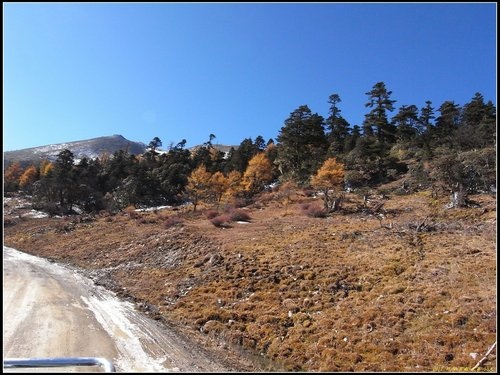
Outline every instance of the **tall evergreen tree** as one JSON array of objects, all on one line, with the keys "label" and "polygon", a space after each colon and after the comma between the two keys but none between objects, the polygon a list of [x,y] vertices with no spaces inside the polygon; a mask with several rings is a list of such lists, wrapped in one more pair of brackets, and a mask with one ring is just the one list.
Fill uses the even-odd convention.
[{"label": "tall evergreen tree", "polygon": [[154,153],[156,149],[162,146],[162,142],[159,137],[154,137],[150,142],[148,146],[153,153]]},{"label": "tall evergreen tree", "polygon": [[251,158],[255,156],[257,153],[262,152],[266,149],[266,144],[262,136],[257,136],[253,142],[251,138],[245,138],[236,149],[231,150],[230,154],[228,155],[227,166],[226,171],[225,169],[226,174],[234,170],[243,173],[246,169]]},{"label": "tall evergreen tree", "polygon": [[396,130],[394,126],[389,123],[387,112],[392,112],[394,109],[393,105],[396,101],[390,99],[392,92],[387,90],[383,82],[378,82],[373,86],[372,90],[366,93],[369,97],[369,101],[365,105],[365,106],[373,109],[366,115],[363,123],[364,135],[376,135],[379,142],[386,145],[390,149],[390,144],[394,143]]},{"label": "tall evergreen tree", "polygon": [[204,143],[193,152],[193,160],[195,168],[202,165],[211,173],[215,173],[218,169],[217,162],[223,160],[223,154],[215,148],[212,142],[216,137],[213,133],[209,135],[209,140]]},{"label": "tall evergreen tree", "polygon": [[340,114],[341,110],[338,108],[337,104],[341,102],[340,96],[337,94],[333,94],[329,96],[330,110],[330,115],[326,120],[327,138],[330,145],[327,154],[329,156],[337,156],[344,153],[345,140],[349,134],[349,124]]},{"label": "tall evergreen tree", "polygon": [[161,159],[159,167],[152,171],[156,174],[161,186],[161,194],[167,203],[170,204],[180,203],[182,199],[181,195],[187,183],[188,178],[191,173],[193,168],[193,164],[190,151],[184,148],[184,144],[177,144],[179,145],[173,148]]},{"label": "tall evergreen tree", "polygon": [[78,202],[86,212],[95,212],[104,208],[102,197],[104,196],[99,191],[98,176],[101,169],[99,159],[89,159],[85,157],[80,160],[80,161],[75,167],[75,171],[78,184]]},{"label": "tall evergreen tree", "polygon": [[461,107],[452,101],[446,101],[439,107],[440,116],[437,117],[432,138],[434,148],[438,146],[443,146],[453,148],[454,144],[455,133],[459,126],[461,119]]},{"label": "tall evergreen tree", "polygon": [[422,127],[423,131],[420,137],[421,142],[420,143],[424,153],[428,157],[432,157],[431,138],[434,131],[434,125],[432,121],[435,118],[434,113],[434,109],[432,106],[432,102],[428,100],[424,103],[426,103],[425,107],[421,108],[420,112],[419,121],[420,127]]},{"label": "tall evergreen tree", "polygon": [[352,188],[358,188],[363,186],[372,185],[384,181],[386,172],[384,163],[386,151],[385,153],[381,145],[374,135],[364,135],[357,138],[355,147],[345,156],[345,164],[346,172],[345,176],[346,184]]},{"label": "tall evergreen tree", "polygon": [[254,156],[256,152],[256,148],[251,138],[245,138],[240,144],[236,150],[230,155],[228,162],[228,172],[234,170],[243,173],[247,166],[250,159]]},{"label": "tall evergreen tree", "polygon": [[456,132],[456,143],[460,149],[466,151],[490,146],[494,146],[496,135],[496,110],[491,101],[485,104],[482,94],[476,93],[470,102],[464,105],[462,114],[461,123]]},{"label": "tall evergreen tree", "polygon": [[58,198],[58,203],[62,213],[70,213],[77,197],[78,186],[74,166],[74,155],[70,150],[66,149],[59,153],[54,164],[53,175],[53,179],[54,189]]},{"label": "tall evergreen tree", "polygon": [[110,157],[104,157],[102,163],[102,168],[99,176],[99,184],[100,190],[104,195],[108,192],[111,193],[120,185],[123,180],[133,173],[133,171],[137,163],[137,158],[134,156],[123,150],[118,150]]},{"label": "tall evergreen tree", "polygon": [[422,108],[421,108],[420,112],[419,121],[425,132],[430,132],[433,126],[432,120],[435,118],[434,113],[434,109],[432,106],[432,102],[430,101],[426,101],[426,106]]},{"label": "tall evergreen tree", "polygon": [[309,178],[318,168],[324,160],[328,145],[324,129],[324,118],[316,113],[314,115],[307,105],[302,105],[290,114],[289,118],[285,120],[285,124],[281,129],[277,138],[278,144],[278,155],[275,161],[278,165],[283,177],[293,179],[300,183],[307,182]]},{"label": "tall evergreen tree", "polygon": [[353,150],[356,145],[357,141],[361,136],[361,129],[359,125],[354,125],[351,132],[346,138],[344,144],[344,150],[345,154],[349,153],[352,149]]},{"label": "tall evergreen tree", "polygon": [[414,143],[418,134],[420,134],[422,130],[419,125],[418,112],[418,108],[414,105],[404,105],[400,107],[399,111],[392,119],[392,123],[396,128],[396,137],[398,142],[405,144],[407,144],[411,142]]},{"label": "tall evergreen tree", "polygon": [[254,144],[256,148],[256,153],[264,151],[266,147],[266,143],[263,137],[259,135],[259,136],[256,137],[254,141]]},{"label": "tall evergreen tree", "polygon": [[356,145],[345,158],[346,174],[346,182],[353,187],[357,187],[369,184],[379,183],[385,181],[389,170],[394,162],[393,158],[389,158],[389,152],[396,139],[396,126],[388,122],[388,116],[387,112],[393,111],[395,100],[389,99],[392,92],[387,90],[383,82],[379,82],[373,86],[371,91],[366,93],[369,97],[369,102],[364,105],[373,109],[366,116],[363,125],[363,135],[356,140]]}]

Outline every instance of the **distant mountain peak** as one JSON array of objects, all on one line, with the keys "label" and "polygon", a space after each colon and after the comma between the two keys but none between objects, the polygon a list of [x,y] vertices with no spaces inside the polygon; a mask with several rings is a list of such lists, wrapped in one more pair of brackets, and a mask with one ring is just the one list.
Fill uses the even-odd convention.
[{"label": "distant mountain peak", "polygon": [[14,161],[19,162],[23,167],[32,164],[37,164],[41,159],[55,160],[60,152],[65,149],[70,150],[74,155],[75,159],[80,159],[84,157],[91,158],[96,158],[105,153],[112,154],[120,150],[125,150],[131,154],[141,154],[145,152],[147,146],[143,143],[128,140],[121,135],[116,134],[111,136],[106,136],[83,140],[74,141],[29,148],[13,151],[8,151],[4,152],[4,167]]}]

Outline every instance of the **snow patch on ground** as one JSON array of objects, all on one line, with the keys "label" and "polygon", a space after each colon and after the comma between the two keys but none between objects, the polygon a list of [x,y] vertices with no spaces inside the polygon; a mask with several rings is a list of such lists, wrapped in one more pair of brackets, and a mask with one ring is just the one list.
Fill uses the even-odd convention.
[{"label": "snow patch on ground", "polygon": [[120,355],[117,361],[117,366],[127,372],[135,371],[152,372],[176,371],[172,369],[166,369],[162,365],[166,358],[153,359],[145,352],[141,343],[138,337],[144,337],[127,316],[127,311],[134,309],[133,305],[128,302],[123,302],[111,296],[106,296],[102,293],[103,299],[92,296],[88,298],[81,296],[81,298],[90,310],[93,311],[97,320],[110,336],[120,338],[115,342]]},{"label": "snow patch on ground", "polygon": [[27,213],[23,214],[22,217],[37,218],[46,218],[50,216],[46,213],[32,209],[32,210]]},{"label": "snow patch on ground", "polygon": [[139,209],[135,209],[134,211],[139,212],[151,212],[157,210],[167,209],[171,209],[173,207],[172,206],[167,206],[169,205],[165,206],[160,206],[144,208]]}]

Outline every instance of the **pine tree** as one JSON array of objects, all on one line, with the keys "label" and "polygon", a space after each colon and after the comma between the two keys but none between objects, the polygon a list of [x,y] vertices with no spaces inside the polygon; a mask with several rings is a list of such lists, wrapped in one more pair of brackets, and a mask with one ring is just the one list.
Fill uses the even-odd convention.
[{"label": "pine tree", "polygon": [[434,109],[431,101],[426,101],[426,107],[421,108],[420,112],[419,121],[420,127],[423,127],[423,131],[420,137],[420,143],[424,153],[428,157],[432,157],[433,152],[431,146],[432,136],[434,133],[434,125],[432,121],[435,118],[434,113]]},{"label": "pine tree", "polygon": [[349,134],[349,124],[340,114],[341,110],[338,108],[337,104],[341,102],[341,100],[338,94],[333,94],[329,96],[330,110],[330,116],[326,120],[327,138],[330,145],[327,154],[329,156],[335,156],[342,155],[344,152],[345,142]]},{"label": "pine tree", "polygon": [[456,143],[461,150],[465,151],[494,146],[496,137],[496,110],[491,101],[485,104],[482,94],[476,93],[470,102],[464,105],[462,113],[461,123],[455,134],[456,138]]},{"label": "pine tree", "polygon": [[179,144],[161,158],[158,168],[152,171],[157,174],[161,187],[161,193],[167,204],[171,204],[180,203],[182,199],[181,196],[187,184],[188,178],[192,171],[192,162],[191,153],[189,150],[182,148],[185,146]]},{"label": "pine tree", "polygon": [[373,108],[365,117],[363,124],[364,134],[368,136],[375,135],[380,143],[384,145],[388,149],[395,141],[395,136],[396,130],[394,126],[389,123],[387,112],[392,112],[394,109],[393,104],[397,101],[389,99],[393,91],[387,91],[384,82],[378,82],[373,86],[372,90],[366,93],[369,97],[369,102],[365,104],[366,107]]},{"label": "pine tree", "polygon": [[392,123],[396,128],[396,138],[398,143],[404,144],[415,143],[416,137],[423,131],[420,127],[418,115],[418,108],[414,105],[404,105],[400,107],[399,111],[392,119]]},{"label": "pine tree", "polygon": [[156,149],[162,146],[162,142],[159,137],[154,137],[150,142],[148,146],[150,150],[151,150],[153,154],[155,153]]},{"label": "pine tree", "polygon": [[137,158],[123,150],[118,150],[110,157],[105,157],[101,160],[102,168],[98,177],[99,179],[99,190],[104,194],[107,192],[113,192],[122,182],[126,178],[131,174],[138,163]]},{"label": "pine tree", "polygon": [[95,212],[104,208],[103,195],[99,190],[98,178],[101,168],[99,159],[89,159],[85,157],[80,160],[80,162],[75,166],[75,170],[78,186],[78,195],[77,200],[86,212]]},{"label": "pine tree", "polygon": [[290,116],[285,122],[277,138],[278,144],[278,154],[275,161],[278,165],[281,173],[284,179],[290,178],[295,180],[300,183],[304,183],[308,181],[310,176],[314,173],[324,160],[327,150],[328,144],[324,130],[324,121],[323,117],[312,113],[308,106],[303,105],[290,114]]},{"label": "pine tree", "polygon": [[74,204],[77,198],[77,191],[78,185],[74,165],[74,155],[70,150],[66,149],[59,153],[54,164],[54,179],[56,191],[58,192],[59,198],[59,205],[63,213],[71,212],[73,204]]},{"label": "pine tree", "polygon": [[446,101],[439,107],[440,116],[437,117],[432,137],[432,147],[435,148],[439,146],[444,146],[452,149],[455,145],[455,133],[460,125],[461,117],[461,107],[452,101]]},{"label": "pine tree", "polygon": [[251,138],[245,138],[240,144],[237,149],[233,150],[233,151],[228,159],[228,171],[234,170],[243,173],[246,169],[248,165],[249,160],[256,154],[261,151],[261,147],[264,147],[262,138],[262,142],[258,139],[256,139],[256,143],[253,142]]}]

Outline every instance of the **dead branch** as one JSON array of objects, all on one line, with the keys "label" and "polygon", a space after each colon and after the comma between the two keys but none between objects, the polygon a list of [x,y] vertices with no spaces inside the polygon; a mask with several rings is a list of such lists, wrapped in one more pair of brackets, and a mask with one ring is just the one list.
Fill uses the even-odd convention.
[{"label": "dead branch", "polygon": [[424,226],[425,222],[429,216],[426,216],[422,222],[417,226],[416,231],[417,232],[419,232],[423,226]]},{"label": "dead branch", "polygon": [[371,213],[374,214],[380,211],[383,206],[384,206],[385,202],[380,202],[376,203],[374,207],[370,209]]},{"label": "dead branch", "polygon": [[496,341],[489,349],[485,355],[471,370],[472,371],[473,371],[480,367],[487,361],[488,357],[495,348],[496,346]]}]

